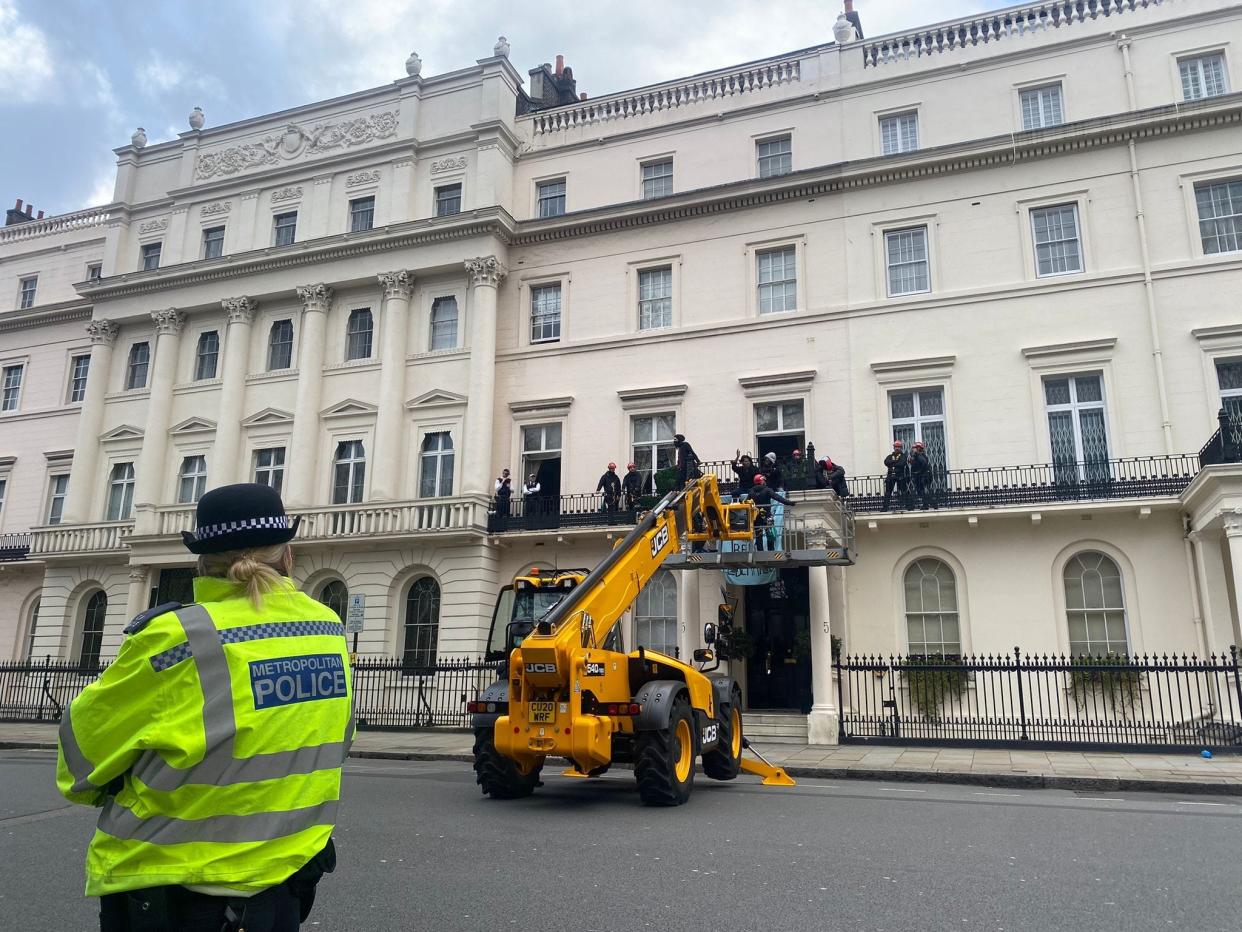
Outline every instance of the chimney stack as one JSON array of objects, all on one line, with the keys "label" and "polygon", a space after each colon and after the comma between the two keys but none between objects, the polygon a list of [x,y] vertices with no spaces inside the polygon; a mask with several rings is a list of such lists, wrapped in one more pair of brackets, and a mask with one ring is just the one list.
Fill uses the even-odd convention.
[{"label": "chimney stack", "polygon": [[5,226],[26,222],[34,219],[30,214],[31,207],[24,205],[23,199],[17,198],[14,207],[10,208],[6,211],[5,222]]},{"label": "chimney stack", "polygon": [[564,58],[563,54],[558,54],[556,57],[556,62],[555,75],[559,78],[562,74],[564,70]]},{"label": "chimney stack", "polygon": [[39,209],[36,219],[40,220],[44,218],[44,211]]}]

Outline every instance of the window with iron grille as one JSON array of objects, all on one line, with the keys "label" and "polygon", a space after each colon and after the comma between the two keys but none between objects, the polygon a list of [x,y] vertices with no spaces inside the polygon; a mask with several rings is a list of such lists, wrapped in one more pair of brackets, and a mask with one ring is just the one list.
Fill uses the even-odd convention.
[{"label": "window with iron grille", "polygon": [[372,353],[373,327],[373,318],[370,309],[364,308],[351,311],[347,324],[347,338],[345,359],[349,361],[370,358]]},{"label": "window with iron grille", "polygon": [[1076,555],[1066,563],[1063,573],[1071,655],[1078,657],[1102,657],[1112,654],[1124,656],[1129,654],[1126,611],[1122,576],[1116,562],[1106,555],[1095,551],[1086,551]]},{"label": "window with iron grille", "polygon": [[670,412],[632,417],[632,460],[642,476],[644,493],[656,494],[655,473],[675,465],[673,444],[676,424],[675,414]]},{"label": "window with iron grille", "polygon": [[17,364],[3,367],[2,397],[0,395],[0,411],[16,411],[20,404],[21,393],[24,371],[24,365]]},{"label": "window with iron grille", "polygon": [[797,306],[796,251],[794,245],[756,253],[759,314],[764,314],[795,310]]},{"label": "window with iron grille", "polygon": [[218,331],[205,331],[199,335],[196,353],[195,373],[194,377],[196,381],[216,378],[220,344]]},{"label": "window with iron grille", "polygon": [[1057,83],[1035,88],[1024,89],[1019,93],[1023,130],[1033,130],[1060,126],[1064,121],[1061,84]]},{"label": "window with iron grille", "polygon": [[1242,250],[1242,179],[1231,180],[1198,184],[1194,187],[1202,247],[1205,254],[1211,255]]},{"label": "window with iron grille", "polygon": [[922,558],[909,565],[904,575],[905,607],[909,655],[917,657],[960,657],[962,652],[956,582],[952,569],[945,562],[932,558]]},{"label": "window with iron grille", "polygon": [[403,670],[410,672],[434,667],[437,657],[437,649],[440,603],[440,588],[434,579],[423,577],[413,583],[407,595],[403,625]]},{"label": "window with iron grille", "polygon": [[292,364],[293,336],[293,325],[291,319],[281,319],[273,322],[269,331],[267,371],[277,371],[291,368]]},{"label": "window with iron grille", "polygon": [[1237,420],[1242,420],[1242,359],[1226,359],[1216,361],[1216,369],[1221,399],[1221,407],[1225,409],[1231,417]]},{"label": "window with iron grille", "polygon": [[133,463],[128,462],[115,464],[110,473],[106,520],[112,521],[129,520],[132,515],[135,475]]},{"label": "window with iron grille", "polygon": [[672,271],[671,267],[638,270],[639,310],[639,330],[645,330],[672,327]]},{"label": "window with iron grille", "polygon": [[459,316],[456,296],[445,296],[434,299],[431,309],[429,347],[431,351],[457,348],[458,343],[458,326]]},{"label": "window with iron grille", "polygon": [[371,230],[374,224],[374,211],[375,201],[374,196],[352,199],[349,203],[350,220],[349,227],[350,232],[361,232]]},{"label": "window with iron grille", "polygon": [[894,440],[901,440],[908,453],[916,441],[922,441],[931,465],[933,476],[944,473],[947,468],[947,450],[944,393],[942,388],[927,388],[915,390],[891,392],[889,396],[892,436]]},{"label": "window with iron grille", "polygon": [[669,158],[641,165],[642,189],[642,198],[647,199],[663,197],[673,194],[673,159]]},{"label": "window with iron grille", "polygon": [[919,149],[918,112],[909,112],[882,117],[880,121],[881,148],[883,156],[912,152]]},{"label": "window with iron grille", "polygon": [[537,213],[539,218],[545,218],[558,216],[566,213],[566,182],[564,178],[550,181],[542,182],[537,185]]},{"label": "window with iron grille", "polygon": [[90,355],[81,355],[72,357],[68,397],[68,402],[72,404],[81,402],[85,399],[90,363]]},{"label": "window with iron grille", "polygon": [[320,589],[317,600],[335,613],[339,619],[344,620],[348,609],[349,595],[348,588],[342,580],[336,579],[327,581]]},{"label": "window with iron grille", "polygon": [[270,486],[278,492],[282,491],[285,460],[285,448],[281,447],[257,449],[254,454],[254,482]]},{"label": "window with iron grille", "polygon": [[207,259],[220,258],[223,254],[225,227],[219,226],[202,230],[202,258]]},{"label": "window with iron grille", "polygon": [[1030,210],[1037,271],[1038,277],[1043,277],[1082,272],[1083,264],[1078,218],[1078,208],[1076,204],[1068,204]]},{"label": "window with iron grille", "polygon": [[531,343],[558,342],[561,332],[561,284],[556,283],[531,287]]},{"label": "window with iron grille", "polygon": [[99,665],[102,640],[107,611],[108,600],[104,591],[98,590],[85,603],[82,631],[82,637],[79,655],[79,666],[93,668]]},{"label": "window with iron grille", "polygon": [[435,189],[435,212],[438,217],[454,215],[461,212],[462,200],[462,187],[460,183],[440,186]]},{"label": "window with iron grille", "polygon": [[453,491],[454,460],[455,456],[452,439],[448,431],[427,434],[423,440],[420,459],[420,475],[419,494],[422,498],[451,496]]},{"label": "window with iron grille", "polygon": [[1228,94],[1228,86],[1224,56],[1221,52],[1205,55],[1181,59],[1178,63],[1183,97],[1184,101],[1193,101]]},{"label": "window with iron grille", "polygon": [[68,488],[69,474],[60,474],[49,476],[49,494],[46,518],[47,525],[59,525],[63,519],[63,510]]},{"label": "window with iron grille", "polygon": [[297,220],[298,215],[296,211],[274,215],[273,219],[274,227],[274,246],[286,246],[295,243]]},{"label": "window with iron grille", "polygon": [[756,146],[757,172],[759,178],[767,178],[786,174],[792,172],[792,143],[791,136],[786,135],[780,137],[757,141]]},{"label": "window with iron grille", "polygon": [[885,250],[888,286],[889,297],[930,292],[930,270],[927,227],[885,231]]},{"label": "window with iron grille", "polygon": [[361,440],[338,442],[334,465],[332,504],[349,504],[362,502],[366,464],[364,446]]},{"label": "window with iron grille", "polygon": [[1051,377],[1043,380],[1055,479],[1060,483],[1067,483],[1104,481],[1109,477],[1106,414],[1102,377],[1099,373]]},{"label": "window with iron grille", "polygon": [[655,574],[639,593],[634,604],[634,628],[636,644],[647,649],[657,651],[673,657],[678,655],[678,631],[676,583],[670,571],[662,569]]},{"label": "window with iron grille", "polygon": [[142,389],[146,387],[150,360],[150,347],[148,342],[138,342],[131,346],[128,358],[125,385],[126,390]]},{"label": "window with iron grille", "polygon": [[162,242],[146,243],[141,246],[141,266],[142,270],[154,270],[159,268],[161,258],[162,246]]},{"label": "window with iron grille", "polygon": [[19,279],[19,309],[26,309],[32,307],[35,302],[37,287],[37,276]]},{"label": "window with iron grille", "polygon": [[202,496],[206,489],[207,471],[205,456],[198,455],[184,457],[179,475],[179,481],[177,502],[183,504],[196,503]]}]

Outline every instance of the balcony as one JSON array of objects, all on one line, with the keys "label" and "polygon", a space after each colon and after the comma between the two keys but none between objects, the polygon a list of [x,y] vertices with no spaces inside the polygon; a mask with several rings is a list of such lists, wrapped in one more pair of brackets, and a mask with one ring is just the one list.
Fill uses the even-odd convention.
[{"label": "balcony", "polygon": [[122,550],[133,530],[133,521],[119,522],[103,522],[91,524],[66,524],[32,529],[29,557],[36,558],[76,555],[114,553]]},{"label": "balcony", "polygon": [[7,562],[25,560],[29,553],[31,546],[31,534],[2,534],[0,538],[0,562]]}]

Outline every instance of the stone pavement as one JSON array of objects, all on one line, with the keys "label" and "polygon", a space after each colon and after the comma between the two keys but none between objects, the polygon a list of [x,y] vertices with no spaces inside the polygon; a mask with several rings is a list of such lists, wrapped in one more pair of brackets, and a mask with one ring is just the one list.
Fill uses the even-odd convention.
[{"label": "stone pavement", "polygon": [[[1220,755],[1207,760],[1198,755],[1018,750],[980,750],[965,748],[918,748],[887,746],[810,746],[790,744],[755,745],[769,761],[786,769],[794,777],[954,783],[1008,787],[1108,791],[1140,791],[1242,795],[1242,754]],[[358,734],[351,751],[351,757],[391,759],[471,761],[472,735],[458,731],[429,731],[407,732],[365,731]],[[0,748],[55,748],[55,728],[49,725],[0,723]]]}]

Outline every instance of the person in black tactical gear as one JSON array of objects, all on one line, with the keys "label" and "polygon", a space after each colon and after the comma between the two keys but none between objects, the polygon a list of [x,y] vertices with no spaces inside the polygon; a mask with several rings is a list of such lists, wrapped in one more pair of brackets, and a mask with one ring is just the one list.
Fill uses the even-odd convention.
[{"label": "person in black tactical gear", "polygon": [[635,463],[631,462],[627,466],[627,473],[622,479],[622,490],[624,498],[624,506],[627,511],[637,511],[639,500],[643,493],[643,482],[642,475],[638,470]]},{"label": "person in black tactical gear", "polygon": [[850,494],[845,478],[845,471],[840,465],[833,462],[831,458],[827,457],[819,463],[816,472],[816,487],[832,489],[839,498],[845,498]]},{"label": "person in black tactical gear", "polygon": [[622,482],[616,471],[616,462],[609,462],[607,469],[598,482],[596,491],[603,493],[604,510],[611,514],[617,512],[622,489]]},{"label": "person in black tactical gear", "polygon": [[513,491],[510,470],[506,468],[502,472],[501,476],[496,479],[494,492],[495,502],[495,512],[498,518],[507,518],[510,514],[510,504]]},{"label": "person in black tactical gear", "polygon": [[884,482],[884,492],[881,511],[888,511],[894,488],[898,493],[902,503],[905,507],[909,507],[909,463],[902,440],[893,440],[893,451],[883,460],[886,471]]},{"label": "person in black tactical gear", "polygon": [[925,451],[924,442],[916,441],[913,446],[913,451],[910,457],[910,474],[912,479],[914,491],[920,500],[922,509],[926,510],[930,507],[929,500],[931,473],[931,467],[930,460]]},{"label": "person in black tactical gear", "polygon": [[769,452],[764,456],[760,470],[765,479],[766,485],[771,489],[783,489],[785,485],[784,476],[778,464],[775,452]]},{"label": "person in black tactical gear", "polygon": [[776,550],[773,531],[772,503],[776,501],[793,508],[797,504],[769,486],[764,476],[760,474],[755,477],[754,485],[742,498],[748,498],[760,509],[755,521],[754,534],[755,550]]},{"label": "person in black tactical gear", "polygon": [[787,465],[785,479],[787,490],[804,490],[809,486],[807,468],[808,464],[799,448],[795,448],[791,453]]},{"label": "person in black tactical gear", "polygon": [[693,449],[682,434],[678,433],[674,437],[674,444],[675,462],[677,473],[677,490],[683,489],[687,481],[698,478],[703,474],[699,469],[700,461]]},{"label": "person in black tactical gear", "polygon": [[755,465],[752,458],[749,454],[743,454],[739,449],[735,451],[735,457],[730,466],[738,479],[738,496],[746,494],[754,485],[754,478],[761,472]]}]

